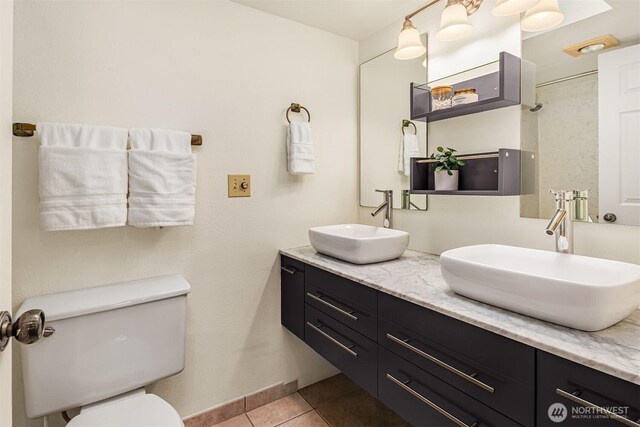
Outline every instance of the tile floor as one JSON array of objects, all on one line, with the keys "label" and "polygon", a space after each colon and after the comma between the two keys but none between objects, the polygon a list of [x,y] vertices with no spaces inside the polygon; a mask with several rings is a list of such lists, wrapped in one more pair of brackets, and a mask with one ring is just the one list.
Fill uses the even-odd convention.
[{"label": "tile floor", "polygon": [[411,426],[405,421],[342,374],[339,374],[301,389],[297,392],[233,418],[218,424],[213,427],[363,427],[400,427]]}]

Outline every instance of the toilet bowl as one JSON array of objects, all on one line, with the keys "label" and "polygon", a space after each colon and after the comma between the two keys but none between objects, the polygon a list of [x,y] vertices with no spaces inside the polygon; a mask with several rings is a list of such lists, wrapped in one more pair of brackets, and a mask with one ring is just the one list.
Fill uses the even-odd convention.
[{"label": "toilet bowl", "polygon": [[111,427],[115,426],[124,427],[184,427],[182,420],[173,407],[156,395],[146,393],[144,389],[139,389],[83,407],[81,412],[68,423],[66,427]]},{"label": "toilet bowl", "polygon": [[75,427],[117,426],[122,427],[184,427],[180,417],[172,406],[156,395],[146,393],[144,387],[158,380],[177,374],[184,369],[185,353],[187,295],[190,291],[190,285],[182,276],[173,275],[26,298],[17,315],[38,307],[44,312],[46,325],[56,330],[53,334],[21,349],[26,414],[30,419],[75,408],[81,408],[81,412],[69,422],[68,426]]}]

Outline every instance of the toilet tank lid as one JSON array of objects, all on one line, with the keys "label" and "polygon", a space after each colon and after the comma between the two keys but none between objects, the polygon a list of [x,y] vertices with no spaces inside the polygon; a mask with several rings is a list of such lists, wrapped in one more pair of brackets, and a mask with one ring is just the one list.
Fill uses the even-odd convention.
[{"label": "toilet tank lid", "polygon": [[188,294],[192,288],[184,277],[178,274],[105,285],[82,289],[61,292],[27,298],[16,313],[16,318],[29,309],[41,309],[45,314],[45,321],[52,321],[111,310]]}]

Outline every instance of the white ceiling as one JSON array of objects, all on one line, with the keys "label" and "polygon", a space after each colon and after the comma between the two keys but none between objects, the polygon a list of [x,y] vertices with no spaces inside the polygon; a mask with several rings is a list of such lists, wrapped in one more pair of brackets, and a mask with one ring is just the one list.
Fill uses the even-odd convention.
[{"label": "white ceiling", "polygon": [[346,37],[355,40],[362,40],[426,4],[428,0],[231,0],[233,1],[275,15]]}]

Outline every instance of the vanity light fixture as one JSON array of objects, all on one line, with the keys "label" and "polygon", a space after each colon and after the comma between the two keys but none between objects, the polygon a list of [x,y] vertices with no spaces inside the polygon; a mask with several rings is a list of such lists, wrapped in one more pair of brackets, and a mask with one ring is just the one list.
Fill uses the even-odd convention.
[{"label": "vanity light fixture", "polygon": [[[561,23],[564,19],[564,15],[558,6],[558,0],[497,0],[492,12],[496,16],[516,15],[526,11],[521,23],[522,31],[536,32],[551,28]],[[441,41],[452,41],[464,38],[473,31],[473,27],[469,21],[468,17],[477,11],[481,5],[483,0],[448,0],[446,6],[441,15],[440,27],[435,37]],[[434,0],[406,16],[403,26],[398,38],[398,45],[394,55],[395,59],[406,60],[417,58],[426,52],[426,48],[420,40],[420,34],[410,19],[441,0]]]},{"label": "vanity light fixture", "polygon": [[536,32],[546,30],[559,25],[564,19],[564,14],[559,8],[557,0],[540,0],[539,4],[527,11],[521,21],[521,30],[527,32]]},{"label": "vanity light fixture", "polygon": [[[476,12],[482,3],[482,0],[449,0],[441,17],[441,23],[440,28],[436,36],[439,40],[448,41],[460,39],[471,33],[473,29],[468,20],[468,16]],[[426,48],[421,42],[419,32],[412,22],[411,18],[426,9],[440,1],[441,0],[434,0],[406,16],[403,26],[398,38],[398,45],[394,55],[395,59],[405,60],[417,58],[426,52]]]}]

